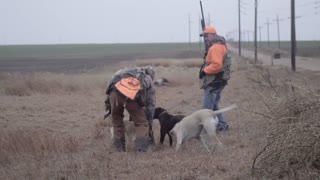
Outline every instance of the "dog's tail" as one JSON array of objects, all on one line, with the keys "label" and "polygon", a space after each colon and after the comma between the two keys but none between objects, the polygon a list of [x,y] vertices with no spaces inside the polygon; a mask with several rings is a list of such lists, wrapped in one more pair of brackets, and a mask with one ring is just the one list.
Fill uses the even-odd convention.
[{"label": "dog's tail", "polygon": [[221,113],[229,111],[238,107],[237,106],[236,104],[232,104],[231,106],[225,107],[225,108],[213,111],[214,115],[217,115]]}]

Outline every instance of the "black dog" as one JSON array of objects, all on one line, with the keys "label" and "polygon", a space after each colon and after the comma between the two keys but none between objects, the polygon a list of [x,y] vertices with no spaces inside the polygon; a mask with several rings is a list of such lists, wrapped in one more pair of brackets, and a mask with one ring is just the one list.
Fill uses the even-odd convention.
[{"label": "black dog", "polygon": [[160,143],[163,144],[164,140],[166,134],[168,134],[170,143],[170,146],[172,146],[172,137],[169,132],[172,130],[176,123],[180,122],[185,116],[181,115],[170,115],[165,108],[157,107],[155,110],[154,115],[154,119],[159,119],[160,125]]}]

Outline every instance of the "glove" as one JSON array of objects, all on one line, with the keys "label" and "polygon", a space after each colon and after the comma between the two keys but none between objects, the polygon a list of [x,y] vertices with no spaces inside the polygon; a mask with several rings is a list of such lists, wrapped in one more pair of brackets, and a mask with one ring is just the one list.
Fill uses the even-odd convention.
[{"label": "glove", "polygon": [[111,113],[111,111],[109,110],[105,113],[104,118],[104,120],[108,118],[108,117]]},{"label": "glove", "polygon": [[108,95],[105,101],[105,112],[106,110],[104,117],[105,120],[111,113],[111,105],[109,96]]},{"label": "glove", "polygon": [[203,70],[199,72],[199,79],[202,79],[205,75],[206,77],[206,74]]}]

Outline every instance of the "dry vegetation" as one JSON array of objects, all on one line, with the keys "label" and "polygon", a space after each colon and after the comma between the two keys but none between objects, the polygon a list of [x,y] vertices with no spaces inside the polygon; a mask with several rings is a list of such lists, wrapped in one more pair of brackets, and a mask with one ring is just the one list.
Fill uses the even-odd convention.
[{"label": "dry vegetation", "polygon": [[[319,72],[299,72],[293,75],[284,68],[276,67],[254,66],[247,60],[234,56],[232,78],[222,94],[222,107],[236,102],[240,108],[224,114],[230,125],[229,131],[217,134],[225,148],[208,154],[199,141],[190,141],[182,151],[176,152],[168,144],[168,138],[163,146],[156,145],[146,153],[138,153],[134,151],[134,145],[128,141],[128,153],[118,153],[110,146],[111,141],[102,117],[104,112],[105,84],[116,70],[121,67],[134,64],[139,65],[151,64],[155,66],[157,78],[164,77],[170,80],[171,85],[167,87],[156,87],[157,105],[168,109],[170,113],[187,115],[200,108],[202,94],[197,79],[198,68],[201,63],[201,59],[178,60],[170,59],[160,59],[124,62],[85,73],[71,75],[50,73],[18,74],[0,74],[0,81],[0,175],[1,179],[189,179],[303,179],[316,179],[320,173],[320,159],[319,88]],[[159,140],[159,123],[155,121],[155,137]],[[309,79],[309,85],[304,79]]]},{"label": "dry vegetation", "polygon": [[319,177],[320,163],[320,96],[315,93],[312,88],[307,86],[306,84],[302,85],[292,80],[293,74],[288,73],[288,75],[277,79],[271,76],[272,72],[267,69],[259,67],[257,73],[257,79],[253,80],[256,84],[257,91],[261,95],[261,99],[264,103],[265,111],[263,115],[269,122],[267,134],[264,144],[254,160],[252,169],[252,173],[256,176],[263,176],[271,178],[308,179],[316,179]]}]

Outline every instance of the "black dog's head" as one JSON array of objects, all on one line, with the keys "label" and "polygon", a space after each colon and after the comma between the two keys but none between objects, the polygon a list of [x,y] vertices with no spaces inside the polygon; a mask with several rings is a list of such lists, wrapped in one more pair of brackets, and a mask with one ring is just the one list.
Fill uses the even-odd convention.
[{"label": "black dog's head", "polygon": [[167,111],[166,109],[159,107],[157,107],[156,109],[155,107],[154,116],[153,118],[155,119],[159,119],[160,114]]},{"label": "black dog's head", "polygon": [[160,134],[160,143],[163,144],[166,133],[169,137],[169,141],[171,146],[172,146],[172,137],[169,133],[177,123],[181,121],[184,117],[185,116],[179,115],[172,115],[168,113],[166,109],[160,107],[156,107],[158,108],[155,108],[154,117],[154,119],[158,119],[161,127]]}]

